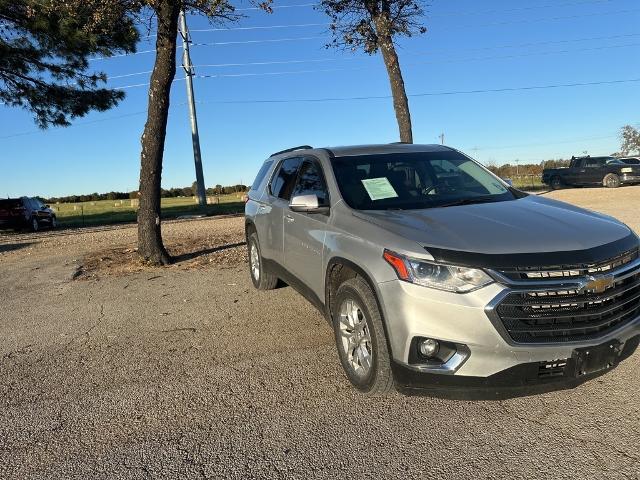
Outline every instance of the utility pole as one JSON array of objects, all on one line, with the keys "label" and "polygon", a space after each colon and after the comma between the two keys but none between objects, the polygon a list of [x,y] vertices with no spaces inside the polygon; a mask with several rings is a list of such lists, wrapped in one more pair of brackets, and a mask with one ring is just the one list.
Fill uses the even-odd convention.
[{"label": "utility pole", "polygon": [[437,137],[440,138],[441,144],[444,145],[444,141],[445,135],[446,134],[442,133]]},{"label": "utility pole", "polygon": [[187,97],[188,101],[190,122],[192,134],[192,142],[196,176],[197,191],[196,193],[199,206],[206,206],[206,197],[199,137],[192,79],[194,72],[190,57],[189,45],[191,42],[186,22],[186,17],[183,9],[180,12],[180,34],[182,38],[183,46],[183,62],[182,66],[185,72],[186,77]]}]

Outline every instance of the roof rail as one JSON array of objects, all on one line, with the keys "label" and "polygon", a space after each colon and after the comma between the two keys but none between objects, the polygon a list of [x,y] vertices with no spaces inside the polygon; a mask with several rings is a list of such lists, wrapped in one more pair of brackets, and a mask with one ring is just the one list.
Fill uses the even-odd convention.
[{"label": "roof rail", "polygon": [[314,147],[307,145],[300,145],[302,146],[298,146],[290,148],[280,151],[274,153],[269,156],[272,157],[285,153],[292,152],[298,150],[302,150],[311,149]]}]

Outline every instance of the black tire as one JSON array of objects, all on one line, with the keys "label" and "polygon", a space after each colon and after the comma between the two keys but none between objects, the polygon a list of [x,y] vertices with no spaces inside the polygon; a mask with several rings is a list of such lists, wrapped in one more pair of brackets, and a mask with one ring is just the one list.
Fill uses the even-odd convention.
[{"label": "black tire", "polygon": [[56,229],[58,225],[57,223],[57,219],[55,215],[51,217],[51,221],[50,225],[51,229]]},{"label": "black tire", "polygon": [[555,176],[551,178],[550,183],[550,188],[553,190],[558,190],[563,188],[564,187],[564,183],[561,178],[562,177],[556,176]]},{"label": "black tire", "polygon": [[603,186],[609,188],[618,188],[621,184],[620,178],[617,174],[613,173],[608,173],[603,179]]},{"label": "black tire", "polygon": [[[358,389],[364,393],[371,395],[386,393],[394,389],[393,374],[391,368],[390,357],[381,314],[374,294],[368,284],[360,277],[356,277],[343,282],[337,290],[334,304],[333,321],[334,333],[338,355],[344,370],[350,382]],[[348,351],[354,356],[352,348],[343,343],[350,345],[343,332],[346,325],[341,319],[341,310],[344,303],[350,301],[354,302],[361,311],[367,330],[362,332],[372,341],[368,344],[370,350],[371,365],[367,372],[358,373],[352,364]]]},{"label": "black tire", "polygon": [[[274,275],[265,270],[257,234],[254,230],[248,234],[247,243],[249,259],[249,267],[251,279],[255,288],[261,290],[270,290],[275,288],[279,279]],[[257,258],[257,269],[254,269],[254,264],[256,258],[252,256],[252,248],[256,248]]]},{"label": "black tire", "polygon": [[30,227],[29,227],[32,232],[37,232],[39,229],[39,223],[36,217],[32,217],[30,221]]}]

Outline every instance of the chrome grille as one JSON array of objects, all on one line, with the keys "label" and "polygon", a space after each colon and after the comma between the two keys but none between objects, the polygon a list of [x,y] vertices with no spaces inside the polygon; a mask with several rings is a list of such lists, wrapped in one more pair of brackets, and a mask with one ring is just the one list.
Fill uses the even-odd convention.
[{"label": "chrome grille", "polygon": [[[614,276],[610,286],[598,292],[585,288],[587,276],[570,280],[559,286],[558,281],[540,280],[536,282],[524,281],[515,282],[519,288],[506,295],[495,308],[495,312],[503,324],[506,331],[513,341],[519,343],[546,343],[567,342],[596,339],[640,317],[640,261],[636,258],[632,265],[628,262],[619,265],[607,274]],[[594,278],[602,274],[595,273]],[[611,265],[613,262],[600,264]]]},{"label": "chrome grille", "polygon": [[500,273],[506,277],[513,280],[526,280],[537,281],[549,279],[568,279],[575,278],[602,273],[609,273],[617,269],[638,259],[640,255],[639,248],[635,248],[602,262],[597,262],[592,264],[570,265],[561,265],[542,267],[521,267],[510,269],[501,269]]}]

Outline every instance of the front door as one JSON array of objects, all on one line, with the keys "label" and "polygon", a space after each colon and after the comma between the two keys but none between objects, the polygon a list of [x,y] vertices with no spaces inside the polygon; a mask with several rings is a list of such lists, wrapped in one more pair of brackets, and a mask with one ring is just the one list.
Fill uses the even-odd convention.
[{"label": "front door", "polygon": [[[322,265],[322,256],[327,224],[329,220],[329,213],[312,213],[294,212],[287,208],[284,215],[284,265],[287,270],[301,281],[315,293],[321,300],[324,296],[324,291]],[[317,195],[319,206],[329,206],[329,198],[324,175],[321,167],[316,159],[305,159],[300,170],[297,182],[292,194],[291,198],[302,195]]]},{"label": "front door", "polygon": [[269,222],[265,225],[266,237],[260,239],[260,246],[262,255],[264,258],[272,260],[279,264],[283,264],[284,232],[283,217],[288,210],[288,206],[302,160],[300,157],[294,157],[283,160],[277,168],[267,189],[267,192],[269,197],[268,206],[261,206],[267,210]]},{"label": "front door", "polygon": [[601,183],[606,173],[606,163],[605,159],[593,158],[588,158],[584,160],[583,166],[584,164],[583,182],[589,184],[597,184]]}]

